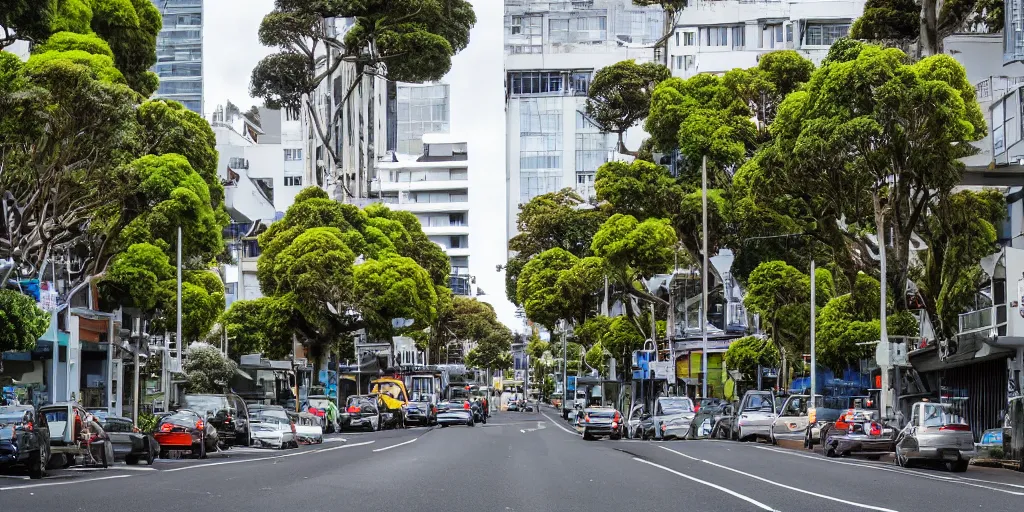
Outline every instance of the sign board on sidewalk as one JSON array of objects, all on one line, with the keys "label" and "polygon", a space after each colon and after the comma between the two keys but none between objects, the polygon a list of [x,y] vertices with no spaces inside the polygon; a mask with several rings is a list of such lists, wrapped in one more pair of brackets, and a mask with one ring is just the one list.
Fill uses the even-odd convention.
[{"label": "sign board on sidewalk", "polygon": [[525,378],[525,370],[515,370],[514,373],[514,380],[519,381],[523,381]]},{"label": "sign board on sidewalk", "polygon": [[649,363],[651,370],[654,370],[654,379],[665,379],[671,382],[675,382],[675,366],[673,362],[669,361],[652,361]]}]

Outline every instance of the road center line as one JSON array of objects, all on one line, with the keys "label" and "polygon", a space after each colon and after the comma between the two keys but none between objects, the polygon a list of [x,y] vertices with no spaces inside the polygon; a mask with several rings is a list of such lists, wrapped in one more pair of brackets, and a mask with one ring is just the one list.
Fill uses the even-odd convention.
[{"label": "road center line", "polygon": [[700,461],[701,459],[696,458],[678,451],[667,448],[663,446],[658,446],[658,447],[676,454],[695,461]]},{"label": "road center line", "polygon": [[265,457],[217,462],[193,465],[163,470],[163,472],[172,472],[216,466],[234,464],[256,462],[270,460],[275,460],[289,457],[327,452],[342,449],[358,447],[374,443],[374,440],[364,442],[322,449]]},{"label": "road center line", "polygon": [[419,438],[414,438],[404,442],[389,446],[373,450],[373,452],[380,452],[388,450],[415,442]]},{"label": "road center line", "polygon": [[829,459],[797,453],[789,450],[758,446],[754,446],[754,448],[771,451],[792,456],[814,460],[826,463],[845,465],[880,471],[890,472],[902,475],[906,475],[948,483],[952,483],[995,491],[1016,496],[1024,496],[1024,492],[1017,492],[1006,489],[977,484],[965,481],[961,479],[937,474],[930,474],[902,468],[896,468],[886,467],[876,464],[859,463]]},{"label": "road center line", "polygon": [[715,489],[726,493],[756,506],[764,510],[776,512],[774,509],[767,505],[754,499],[713,483],[696,478],[655,463],[636,457],[632,459],[634,460],[657,468],[692,481]]},{"label": "road center line", "polygon": [[0,487],[0,491],[17,490],[52,486],[63,485],[67,485],[90,482],[105,480],[127,478],[134,475],[116,475],[110,476],[77,480],[59,481],[22,485],[16,486]]},{"label": "road center line", "polygon": [[580,434],[572,431],[564,427],[545,413],[542,412],[542,415],[552,422],[555,426],[564,431],[575,436],[579,436]]}]

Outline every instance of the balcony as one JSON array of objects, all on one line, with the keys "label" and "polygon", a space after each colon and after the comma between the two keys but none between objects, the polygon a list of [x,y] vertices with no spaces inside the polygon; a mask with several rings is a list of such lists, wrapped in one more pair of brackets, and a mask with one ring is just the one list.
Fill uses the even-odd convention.
[{"label": "balcony", "polygon": [[1006,305],[1000,305],[993,307],[985,308],[975,311],[960,314],[958,320],[958,334],[961,335],[973,333],[986,333],[1001,327],[1005,328],[1007,321],[1007,309]]}]

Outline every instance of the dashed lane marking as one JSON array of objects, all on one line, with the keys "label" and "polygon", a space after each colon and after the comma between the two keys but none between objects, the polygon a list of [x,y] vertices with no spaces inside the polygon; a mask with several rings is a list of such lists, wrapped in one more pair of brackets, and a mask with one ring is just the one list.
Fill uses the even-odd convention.
[{"label": "dashed lane marking", "polygon": [[419,438],[414,438],[404,442],[389,446],[373,450],[373,452],[380,452],[388,450],[409,444],[413,443]]},{"label": "dashed lane marking", "polygon": [[763,510],[776,512],[776,510],[765,504],[752,498],[713,483],[693,477],[664,466],[642,459],[634,456],[633,460],[662,470],[686,479],[715,489],[726,493],[730,495],[752,504]]},{"label": "dashed lane marking", "polygon": [[772,485],[811,496],[826,500],[844,504],[849,506],[882,512],[896,512],[895,510],[842,499],[791,486],[777,482],[755,475],[719,464],[706,460],[693,457],[660,445],[661,449],[722,469],[729,471]]}]

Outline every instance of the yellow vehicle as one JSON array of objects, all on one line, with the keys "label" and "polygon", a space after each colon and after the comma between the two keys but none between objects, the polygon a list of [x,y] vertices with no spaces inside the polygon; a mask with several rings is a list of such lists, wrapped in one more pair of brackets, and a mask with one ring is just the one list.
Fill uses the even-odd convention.
[{"label": "yellow vehicle", "polygon": [[383,407],[395,414],[399,414],[400,422],[399,428],[404,428],[409,400],[408,392],[404,383],[401,379],[386,377],[371,380],[371,394],[378,394]]}]

